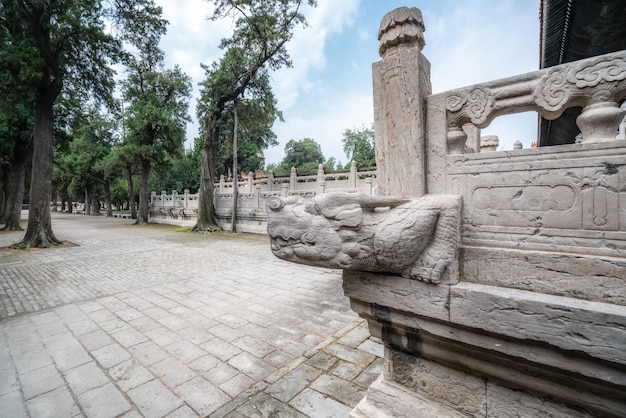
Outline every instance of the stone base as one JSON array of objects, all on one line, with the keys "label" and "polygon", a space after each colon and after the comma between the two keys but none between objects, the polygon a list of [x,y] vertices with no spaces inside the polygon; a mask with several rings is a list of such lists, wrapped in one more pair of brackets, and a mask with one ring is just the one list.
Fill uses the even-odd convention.
[{"label": "stone base", "polygon": [[[498,384],[484,380],[481,390],[481,394],[470,400],[470,406],[478,406],[478,408],[467,408],[467,402],[451,394],[433,393],[433,397],[428,397],[423,394],[412,391],[399,384],[389,381],[382,375],[370,386],[366,395],[351,412],[350,418],[458,418],[481,417],[487,418],[530,417],[543,416],[557,418],[590,418],[594,416],[578,409],[570,407],[560,403],[534,396],[523,391],[513,390]],[[451,382],[440,382],[439,390],[444,391],[452,387]],[[457,410],[443,398],[452,398],[458,401]],[[449,369],[452,382],[460,372]],[[468,396],[472,395],[456,393],[456,395]],[[437,399],[438,395],[443,397]]]},{"label": "stone base", "polygon": [[367,394],[351,412],[350,418],[412,418],[416,417],[425,418],[459,418],[468,416],[444,405],[429,400],[403,388],[395,383],[386,381],[382,374],[369,388]]}]

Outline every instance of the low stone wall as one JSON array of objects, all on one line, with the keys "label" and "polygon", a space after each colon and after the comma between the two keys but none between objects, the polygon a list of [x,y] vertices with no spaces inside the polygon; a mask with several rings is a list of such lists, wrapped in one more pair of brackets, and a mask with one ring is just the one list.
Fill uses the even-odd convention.
[{"label": "low stone wall", "polygon": [[[308,201],[317,195],[332,191],[342,191],[359,192],[372,196],[377,188],[376,170],[359,170],[353,161],[350,171],[325,173],[321,164],[316,175],[298,176],[294,167],[289,177],[276,177],[270,172],[267,178],[254,180],[253,173],[249,173],[247,179],[239,182],[237,186],[237,230],[241,232],[265,234],[267,227],[266,201],[274,196],[300,196]],[[199,194],[192,194],[186,189],[181,195],[174,189],[170,195],[163,191],[158,195],[152,191],[150,222],[175,225],[186,227],[196,225]],[[215,184],[214,203],[218,225],[225,230],[231,230],[233,199],[233,182],[227,182],[222,175],[219,183]]]}]

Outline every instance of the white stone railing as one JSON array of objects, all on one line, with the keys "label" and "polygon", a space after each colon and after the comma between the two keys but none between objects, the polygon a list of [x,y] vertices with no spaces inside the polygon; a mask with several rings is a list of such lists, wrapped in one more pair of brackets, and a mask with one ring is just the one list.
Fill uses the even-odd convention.
[{"label": "white stone railing", "polygon": [[[273,196],[300,196],[308,200],[320,194],[332,191],[357,191],[372,196],[376,189],[376,170],[359,171],[354,161],[349,171],[325,173],[322,165],[320,164],[316,175],[298,176],[294,167],[289,177],[275,177],[271,171],[265,179],[254,179],[253,173],[249,173],[247,179],[238,181],[238,192],[237,217],[244,227],[237,227],[243,232],[252,232],[265,233],[266,213],[266,201]],[[151,192],[151,221],[158,223],[168,223],[180,225],[189,225],[196,222],[198,207],[198,194],[192,194],[186,189],[181,195],[174,189],[170,195],[165,190],[159,194]],[[214,188],[214,204],[218,222],[224,228],[229,227],[232,215],[233,197],[233,181],[228,181],[222,176]]]},{"label": "white stone railing", "polygon": [[471,133],[474,129],[487,127],[494,118],[501,115],[531,111],[535,111],[545,119],[552,120],[562,115],[565,110],[574,107],[582,107],[582,112],[576,121],[582,135],[581,143],[594,143],[616,140],[616,135],[626,111],[619,107],[619,102],[626,97],[626,50],[548,68],[513,77],[492,81],[445,92],[445,105],[447,124],[447,154],[464,154],[469,147],[480,153],[481,143],[475,143]]}]

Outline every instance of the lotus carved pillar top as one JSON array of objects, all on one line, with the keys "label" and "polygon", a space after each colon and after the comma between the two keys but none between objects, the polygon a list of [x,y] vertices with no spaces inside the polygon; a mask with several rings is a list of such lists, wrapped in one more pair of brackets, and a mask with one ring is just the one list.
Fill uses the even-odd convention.
[{"label": "lotus carved pillar top", "polygon": [[410,200],[392,197],[369,196],[362,193],[325,193],[306,203],[301,197],[273,198],[268,201],[268,231],[271,241],[272,252],[277,256],[288,261],[317,266],[349,270],[395,273],[405,277],[433,283],[457,281],[458,276],[457,259],[460,223],[460,197],[453,195],[432,195]]}]

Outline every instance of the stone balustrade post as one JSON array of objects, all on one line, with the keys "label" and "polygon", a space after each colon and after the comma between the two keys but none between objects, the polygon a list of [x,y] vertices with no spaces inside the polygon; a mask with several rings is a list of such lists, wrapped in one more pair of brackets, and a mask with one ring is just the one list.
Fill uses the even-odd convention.
[{"label": "stone balustrade post", "polygon": [[255,210],[257,210],[261,209],[260,204],[260,200],[261,186],[260,184],[256,184],[254,192],[255,194],[254,193]]},{"label": "stone balustrade post", "polygon": [[291,170],[290,175],[289,188],[291,191],[295,191],[296,190],[297,176],[297,172],[295,167],[292,167]]},{"label": "stone balustrade post", "polygon": [[373,195],[373,179],[370,177],[369,177],[365,179],[366,186],[366,190],[368,195]]},{"label": "stone balustrade post", "polygon": [[224,175],[220,175],[219,189],[219,193],[222,194],[224,193],[225,187],[225,180]]},{"label": "stone balustrade post", "polygon": [[282,197],[286,197],[288,196],[289,184],[287,183],[282,183],[281,186],[281,195]]},{"label": "stone balustrade post", "polygon": [[184,189],[184,208],[187,209],[189,205],[189,197],[190,193],[189,189]]},{"label": "stone balustrade post", "polygon": [[358,174],[357,176],[358,169],[357,164],[354,160],[353,162],[352,160],[349,175],[349,187],[354,188],[354,190],[357,186],[357,182]]},{"label": "stone balustrade post", "polygon": [[248,193],[252,193],[254,188],[254,174],[251,170],[248,174],[247,189]]},{"label": "stone balustrade post", "polygon": [[373,64],[374,107],[376,158],[378,170],[378,194],[386,196],[419,197],[426,193],[425,177],[426,173],[425,156],[425,144],[424,109],[425,97],[431,94],[430,71],[430,64],[421,52],[425,44],[423,33],[425,29],[421,13],[417,8],[402,7],[394,10],[383,17],[378,34],[380,43],[379,50],[382,60]]},{"label": "stone balustrade post", "polygon": [[156,191],[152,191],[151,193],[151,197],[150,202],[152,207],[155,207],[156,195]]},{"label": "stone balustrade post", "polygon": [[272,170],[269,170],[267,176],[267,191],[269,191],[269,192],[273,191],[274,175],[274,174]]},{"label": "stone balustrade post", "polygon": [[162,190],[161,193],[161,197],[162,207],[166,207],[166,201],[167,195],[165,190]]}]

